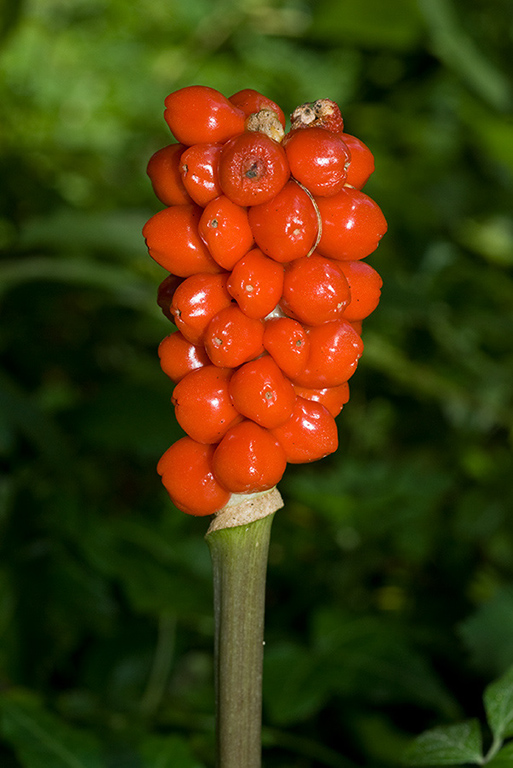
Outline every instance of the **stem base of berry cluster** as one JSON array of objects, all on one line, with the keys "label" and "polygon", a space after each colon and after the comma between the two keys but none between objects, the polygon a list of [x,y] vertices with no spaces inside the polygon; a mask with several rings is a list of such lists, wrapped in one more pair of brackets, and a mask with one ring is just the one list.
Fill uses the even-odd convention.
[{"label": "stem base of berry cluster", "polygon": [[261,768],[261,754],[262,669],[263,665],[265,589],[269,541],[274,512],[282,506],[281,495],[274,489],[270,493],[257,495],[220,513],[217,527],[210,527],[206,537],[212,558],[214,590],[217,768]]},{"label": "stem base of berry cluster", "polygon": [[215,515],[207,532],[207,536],[214,531],[248,524],[266,516],[272,514],[283,506],[282,498],[276,487],[268,491],[247,495],[241,495],[233,494],[229,503],[219,512]]}]

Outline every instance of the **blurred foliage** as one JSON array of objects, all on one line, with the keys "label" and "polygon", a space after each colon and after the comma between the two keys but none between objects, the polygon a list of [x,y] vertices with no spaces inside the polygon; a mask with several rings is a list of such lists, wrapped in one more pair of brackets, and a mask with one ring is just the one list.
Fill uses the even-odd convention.
[{"label": "blurred foliage", "polygon": [[340,102],[348,131],[361,137],[375,152],[377,171],[365,190],[380,203],[389,221],[389,233],[370,260],[384,278],[383,302],[364,327],[365,355],[351,383],[352,397],[339,419],[341,446],[336,455],[310,467],[289,467],[281,488],[287,504],[275,519],[269,565],[264,708],[264,765],[302,768],[398,765],[404,745],[421,730],[481,716],[480,690],[513,663],[512,383],[513,379],[513,131],[510,68],[513,22],[511,0],[297,0],[0,0],[0,282],[2,371],[0,375],[0,639],[0,762],[3,768],[213,768],[212,593],[204,522],[173,510],[153,469],[158,457],[179,434],[170,405],[170,386],[157,365],[156,345],[171,330],[154,302],[162,271],[147,256],[139,230],[158,207],[144,172],[149,155],[170,140],[162,115],[164,96],[180,86],[203,82],[230,94],[246,86],[260,89],[290,112],[301,102],[327,96]]},{"label": "blurred foliage", "polygon": [[491,737],[488,749],[484,750],[482,728],[477,718],[472,718],[460,723],[439,726],[429,729],[412,740],[405,753],[405,763],[410,766],[481,765],[486,764],[495,768],[505,768],[511,764],[513,752],[513,670],[511,666],[505,674],[487,686],[483,695],[483,710],[486,717],[486,728]]}]

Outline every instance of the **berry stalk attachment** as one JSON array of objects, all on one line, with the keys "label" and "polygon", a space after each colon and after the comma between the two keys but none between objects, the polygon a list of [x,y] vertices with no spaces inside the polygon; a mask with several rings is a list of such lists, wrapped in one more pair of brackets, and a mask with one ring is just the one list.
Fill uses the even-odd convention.
[{"label": "berry stalk attachment", "polygon": [[215,582],[218,755],[219,768],[259,767],[263,610],[267,549],[272,515],[283,504],[276,489],[289,463],[313,462],[334,452],[338,445],[336,418],[349,398],[349,383],[363,350],[361,322],[378,306],[382,281],[378,273],[362,260],[375,251],[388,226],[378,205],[361,190],[374,169],[373,156],[363,142],[346,132],[339,107],[328,98],[299,106],[292,114],[288,133],[282,108],[258,92],[248,88],[228,98],[208,86],[187,86],[167,96],[165,118],[177,142],[154,153],[147,166],[153,189],[165,208],[152,216],[143,229],[150,256],[169,273],[159,288],[158,304],[176,327],[159,345],[160,366],[175,385],[172,398],[177,420],[186,434],[163,454],[157,469],[175,507],[190,515],[215,516],[207,537],[212,556]]}]

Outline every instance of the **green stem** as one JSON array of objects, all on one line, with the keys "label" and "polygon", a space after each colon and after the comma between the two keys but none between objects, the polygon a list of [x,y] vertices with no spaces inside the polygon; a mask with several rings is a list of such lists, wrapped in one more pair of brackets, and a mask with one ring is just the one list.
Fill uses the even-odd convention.
[{"label": "green stem", "polygon": [[282,505],[279,503],[262,517],[257,513],[254,520],[238,525],[231,522],[229,527],[222,527],[208,532],[206,537],[212,558],[214,586],[216,703],[217,768],[261,768],[262,667],[263,663],[265,589],[269,540],[274,511]]}]

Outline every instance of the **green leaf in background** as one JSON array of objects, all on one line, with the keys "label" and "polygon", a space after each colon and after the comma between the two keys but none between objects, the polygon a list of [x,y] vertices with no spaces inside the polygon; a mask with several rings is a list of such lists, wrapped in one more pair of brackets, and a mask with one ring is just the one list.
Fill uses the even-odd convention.
[{"label": "green leaf in background", "polygon": [[312,31],[313,35],[334,41],[343,40],[367,46],[376,46],[393,49],[408,49],[415,45],[421,33],[421,21],[416,2],[412,0],[396,0],[392,3],[384,3],[379,0],[323,0],[315,4]]},{"label": "green leaf in background", "polygon": [[149,310],[151,290],[154,286],[124,268],[78,257],[64,259],[41,256],[37,256],[18,261],[4,261],[0,267],[0,299],[13,288],[31,282],[54,282],[87,288],[98,291],[104,291],[117,303]]},{"label": "green leaf in background", "polygon": [[35,697],[22,691],[4,693],[0,699],[1,733],[6,741],[11,745],[24,768],[107,768],[102,758],[99,743],[90,733],[83,732],[69,725],[44,709]]},{"label": "green leaf in background", "polygon": [[425,732],[415,739],[405,755],[405,763],[410,766],[434,766],[457,765],[468,763],[482,763],[482,740],[479,722],[473,719],[459,724],[436,727]]},{"label": "green leaf in background", "polygon": [[0,42],[6,37],[15,26],[20,16],[22,9],[22,4],[21,0],[0,0]]},{"label": "green leaf in background", "polygon": [[323,670],[315,655],[305,648],[286,643],[267,649],[264,656],[264,706],[269,712],[273,721],[282,725],[303,721],[317,711],[327,698],[329,694]]},{"label": "green leaf in background", "polygon": [[424,702],[439,708],[449,716],[456,714],[455,704],[432,668],[399,631],[382,617],[372,615],[352,616],[339,611],[324,611],[317,613],[314,622],[314,637],[319,666],[325,675],[323,682],[329,691],[348,697],[354,697],[357,690],[358,697],[379,703],[384,701],[401,702],[406,700]]},{"label": "green leaf in background", "polygon": [[87,253],[94,249],[115,255],[118,260],[122,259],[124,265],[133,260],[138,260],[144,255],[145,249],[141,231],[145,221],[151,216],[154,211],[146,210],[129,210],[97,212],[74,211],[68,208],[57,210],[51,214],[43,217],[35,217],[29,220],[20,236],[19,245],[24,248],[50,248],[66,253]]},{"label": "green leaf in background", "polygon": [[79,428],[85,440],[93,446],[101,446],[103,450],[119,454],[126,451],[144,457],[151,469],[165,449],[182,435],[170,406],[170,387],[169,394],[163,390],[157,391],[152,382],[145,383],[125,382],[121,378],[104,386],[98,396],[85,405],[78,420]]},{"label": "green leaf in background", "polygon": [[504,735],[512,735],[511,727],[513,723],[513,666],[502,677],[489,685],[484,692],[484,703],[488,722],[496,740],[502,739]]},{"label": "green leaf in background", "polygon": [[[98,569],[114,577],[124,591],[135,611],[144,613],[153,612],[158,615],[163,611],[169,610],[181,617],[205,611],[211,606],[210,571],[203,573],[195,571],[195,564],[180,560],[179,547],[172,541],[166,542],[160,530],[153,530],[150,523],[147,530],[133,521],[122,520],[98,526],[84,543],[88,550],[90,559]],[[195,554],[195,549],[199,549],[201,559],[210,565],[205,548],[201,549],[203,542],[196,548],[189,547],[187,551]]]},{"label": "green leaf in background", "polygon": [[142,760],[142,764],[141,768],[204,768],[204,764],[196,759],[193,755],[186,742],[178,736],[173,735],[171,736],[152,736],[145,739],[140,747],[140,752]]},{"label": "green leaf in background", "polygon": [[67,438],[61,431],[53,419],[40,408],[37,403],[22,390],[18,383],[14,381],[7,375],[0,371],[0,411],[2,415],[2,429],[11,432],[19,431],[39,452],[49,464],[58,467],[62,470],[68,465],[69,449]]},{"label": "green leaf in background", "polygon": [[443,61],[463,78],[474,91],[495,108],[506,110],[511,103],[511,87],[507,77],[484,56],[471,38],[462,31],[460,22],[449,0],[420,0],[420,7],[424,15],[432,37],[432,46],[434,51]]}]

